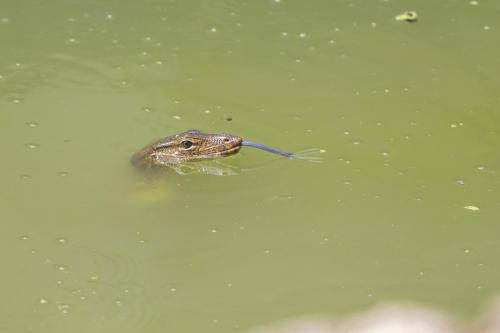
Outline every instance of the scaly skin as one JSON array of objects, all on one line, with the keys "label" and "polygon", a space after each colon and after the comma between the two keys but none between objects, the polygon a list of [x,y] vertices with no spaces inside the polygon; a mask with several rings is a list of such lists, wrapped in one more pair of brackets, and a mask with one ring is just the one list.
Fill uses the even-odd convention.
[{"label": "scaly skin", "polygon": [[140,169],[150,168],[158,166],[174,166],[186,162],[197,160],[213,159],[237,153],[241,147],[242,138],[236,136],[224,133],[220,134],[210,134],[204,133],[198,130],[188,130],[188,131],[159,140],[148,145],[133,155],[131,160],[133,165]]}]

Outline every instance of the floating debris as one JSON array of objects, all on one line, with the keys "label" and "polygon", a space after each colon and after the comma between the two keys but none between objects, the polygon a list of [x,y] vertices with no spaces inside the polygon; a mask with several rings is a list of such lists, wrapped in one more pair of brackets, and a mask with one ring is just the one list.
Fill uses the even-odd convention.
[{"label": "floating debris", "polygon": [[471,205],[467,205],[469,206],[465,206],[462,208],[472,211],[479,211],[479,207]]},{"label": "floating debris", "polygon": [[395,19],[398,21],[403,21],[410,22],[410,23],[418,21],[418,14],[414,11],[406,11],[396,16]]},{"label": "floating debris", "polygon": [[462,127],[465,125],[461,122],[457,123],[454,123],[450,124],[450,127],[453,128]]},{"label": "floating debris", "polygon": [[40,145],[36,143],[27,143],[26,142],[25,147],[32,150],[37,149],[41,146]]}]

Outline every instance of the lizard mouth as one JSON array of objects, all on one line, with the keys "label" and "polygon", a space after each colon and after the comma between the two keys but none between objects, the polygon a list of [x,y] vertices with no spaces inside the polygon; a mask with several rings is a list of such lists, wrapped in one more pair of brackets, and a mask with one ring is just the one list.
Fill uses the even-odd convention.
[{"label": "lizard mouth", "polygon": [[241,146],[241,144],[239,144],[232,147],[221,152],[222,155],[231,155],[236,153],[240,150]]},{"label": "lizard mouth", "polygon": [[184,160],[185,162],[211,159],[215,159],[221,157],[235,154],[239,151],[242,146],[242,139],[239,137],[227,134],[223,134],[214,140],[213,146],[205,149],[199,150],[195,153],[191,155],[189,159]]},{"label": "lizard mouth", "polygon": [[242,138],[236,136],[228,135],[226,136],[225,136],[223,140],[223,144],[221,148],[217,153],[219,155],[225,156],[234,154],[238,152],[242,146]]}]

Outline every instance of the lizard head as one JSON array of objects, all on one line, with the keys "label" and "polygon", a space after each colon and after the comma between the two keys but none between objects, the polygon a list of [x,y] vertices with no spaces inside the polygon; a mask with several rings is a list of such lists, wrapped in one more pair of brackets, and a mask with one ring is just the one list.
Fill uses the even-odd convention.
[{"label": "lizard head", "polygon": [[176,135],[166,137],[147,146],[132,156],[132,162],[135,166],[144,167],[179,164],[185,162],[197,160],[213,159],[237,153],[241,147],[242,138],[226,133],[216,134],[212,134],[204,133],[198,130],[189,130]]}]

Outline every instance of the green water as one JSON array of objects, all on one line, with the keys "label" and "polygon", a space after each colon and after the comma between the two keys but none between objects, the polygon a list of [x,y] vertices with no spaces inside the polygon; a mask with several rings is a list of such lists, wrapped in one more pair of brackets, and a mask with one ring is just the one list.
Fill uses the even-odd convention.
[{"label": "green water", "polygon": [[[0,201],[1,208],[0,259],[2,263],[0,313],[0,330],[10,332],[241,332],[254,325],[310,313],[347,313],[361,310],[380,301],[406,299],[435,305],[468,317],[500,290],[499,242],[500,140],[500,49],[499,2],[439,1],[259,1],[18,1],[4,0],[0,5],[0,146],[2,150]],[[325,149],[323,164],[287,160],[249,148],[223,162],[243,172],[234,176],[176,175],[148,183],[129,164],[130,155],[149,141],[192,128],[213,132],[228,132],[284,150]],[[406,10],[417,10],[420,20],[413,24],[394,21],[394,16]]]}]

